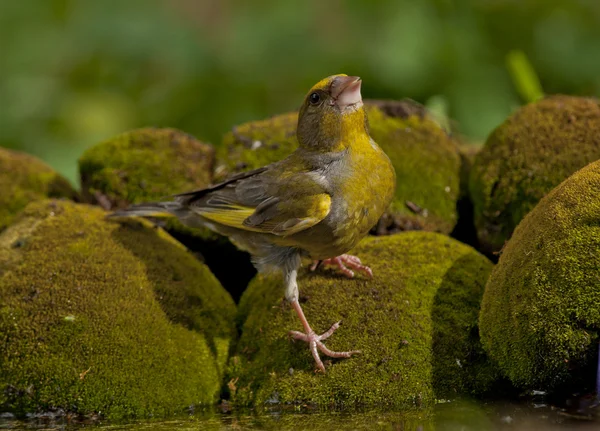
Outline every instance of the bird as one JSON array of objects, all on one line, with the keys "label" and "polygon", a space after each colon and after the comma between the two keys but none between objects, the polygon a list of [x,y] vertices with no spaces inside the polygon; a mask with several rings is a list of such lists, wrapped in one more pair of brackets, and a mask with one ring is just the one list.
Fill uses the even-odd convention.
[{"label": "bird", "polygon": [[110,217],[143,216],[175,216],[185,225],[193,228],[206,227],[229,238],[237,247],[250,253],[254,264],[259,272],[279,271],[283,274],[284,294],[302,324],[303,331],[289,331],[290,337],[307,342],[316,365],[316,371],[326,372],[319,353],[335,358],[350,358],[361,350],[331,351],[323,342],[339,328],[341,322],[335,322],[325,333],[317,334],[310,325],[299,302],[298,274],[304,257],[313,260],[311,271],[322,265],[337,266],[343,275],[352,278],[356,270],[371,278],[373,273],[358,257],[347,254],[374,226],[392,201],[396,185],[396,175],[390,159],[369,135],[368,119],[361,96],[362,81],[359,77],[339,74],[322,79],[309,90],[300,108],[296,132],[298,147],[288,157],[260,168],[240,173],[210,187],[174,195],[170,201],[137,204],[112,213]]}]

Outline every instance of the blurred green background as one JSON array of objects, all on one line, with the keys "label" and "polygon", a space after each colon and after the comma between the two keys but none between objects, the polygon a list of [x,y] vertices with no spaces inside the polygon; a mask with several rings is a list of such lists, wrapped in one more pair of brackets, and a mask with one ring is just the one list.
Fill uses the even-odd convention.
[{"label": "blurred green background", "polygon": [[475,141],[481,140],[514,109],[525,101],[507,66],[507,55],[514,50],[522,51],[533,67],[545,92],[600,96],[600,0],[403,0],[372,1],[316,0],[278,1],[197,0],[0,0],[0,145],[34,153],[76,182],[76,160],[87,147],[128,129],[144,126],[172,126],[218,145],[221,135],[235,124],[296,109],[309,87],[321,78],[336,72],[362,76],[364,98],[410,98],[444,109],[457,122],[460,132]]}]

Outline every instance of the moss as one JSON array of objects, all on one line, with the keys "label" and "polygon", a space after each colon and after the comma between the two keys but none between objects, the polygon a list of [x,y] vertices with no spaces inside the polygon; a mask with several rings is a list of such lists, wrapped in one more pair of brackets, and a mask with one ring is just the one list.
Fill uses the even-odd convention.
[{"label": "moss", "polygon": [[213,148],[178,130],[167,129],[144,128],[125,133],[88,149],[79,160],[79,166],[84,197],[87,202],[100,204],[107,209],[123,208],[133,203],[147,202],[167,197],[174,194],[208,186],[211,182],[214,159],[214,152]]},{"label": "moss", "polygon": [[[457,145],[435,121],[427,116],[422,106],[408,101],[397,102],[389,101],[366,101],[371,135],[389,156],[396,170],[397,178],[396,197],[389,211],[378,226],[377,233],[388,233],[400,230],[422,229],[450,233],[457,220],[456,204],[459,193],[460,160]],[[265,120],[247,123],[236,127],[224,137],[222,148],[218,149],[216,175],[220,180],[232,174],[260,167],[284,158],[297,148],[296,130],[297,113],[288,113]]]},{"label": "moss", "polygon": [[482,340],[487,351],[514,383],[525,388],[549,389],[564,383],[577,384],[583,382],[590,384],[594,380],[598,341],[600,333],[600,201],[600,160],[574,174],[546,196],[520,223],[505,248],[486,286],[480,318]]},{"label": "moss", "polygon": [[251,261],[250,255],[246,252],[240,250],[226,237],[215,233],[207,229],[191,228],[187,227],[175,219],[160,219],[152,221],[162,226],[175,238],[183,244],[190,250],[202,261],[206,264],[236,302],[238,301],[249,282],[257,272]]},{"label": "moss", "polygon": [[[178,130],[147,128],[125,133],[87,150],[79,161],[81,180],[86,202],[99,204],[106,209],[122,208],[131,204],[168,199],[171,195],[209,186],[212,181],[214,158],[213,148]],[[226,239],[206,228],[188,228],[174,218],[152,218],[153,222],[165,229],[204,260],[224,286],[237,298],[255,272],[246,253],[240,252]],[[230,271],[231,265],[240,269],[235,272]]]},{"label": "moss", "polygon": [[265,120],[246,123],[235,127],[223,137],[223,143],[217,151],[217,165],[215,172],[216,180],[221,180],[233,174],[261,167],[284,158],[294,151],[298,145],[296,133],[298,114],[295,112],[278,115]]},{"label": "moss", "polygon": [[51,197],[57,198],[62,197],[73,199],[77,199],[77,194],[68,181],[40,160],[30,155],[0,147],[0,195],[0,232],[10,224],[16,215],[20,211],[30,202]]},{"label": "moss", "polygon": [[396,194],[387,214],[383,217],[377,229],[380,232],[395,232],[399,230],[421,229],[445,233],[450,233],[457,222],[457,202],[460,191],[460,177],[461,163],[457,143],[431,118],[425,114],[424,108],[409,101],[393,102],[393,101],[376,103],[368,108],[370,134],[391,159],[396,171]]},{"label": "moss", "polygon": [[490,135],[482,151],[477,156],[470,180],[470,189],[475,211],[475,221],[480,241],[488,252],[499,251],[524,216],[531,211],[540,199],[570,175],[587,164],[600,158],[600,103],[594,99],[565,96],[553,96],[523,107],[510,117]]},{"label": "moss", "polygon": [[461,393],[479,393],[489,389],[498,375],[486,360],[478,340],[477,327],[479,300],[492,265],[487,259],[469,247],[440,234],[424,232],[409,232],[391,236],[366,238],[354,252],[371,266],[375,274],[374,280],[346,279],[328,270],[312,273],[303,273],[299,279],[301,302],[308,320],[317,332],[326,331],[334,321],[342,320],[342,326],[326,343],[333,350],[361,349],[363,353],[350,359],[326,361],[327,374],[316,374],[314,362],[305,343],[291,341],[287,336],[287,330],[302,328],[293,311],[283,299],[282,281],[276,276],[257,275],[243,296],[238,309],[238,324],[242,324],[242,336],[230,361],[229,386],[233,402],[238,404],[305,403],[323,406],[378,406],[406,408],[431,406],[437,397],[449,397]]},{"label": "moss", "polygon": [[217,398],[230,343],[234,334],[234,303],[209,270],[166,233],[143,220],[134,220],[124,225],[106,221],[102,210],[90,206],[57,201],[44,201],[27,206],[17,222],[0,235],[0,407],[19,413],[57,408],[84,413],[95,412],[111,418],[161,416],[181,411],[191,405],[214,402]]}]

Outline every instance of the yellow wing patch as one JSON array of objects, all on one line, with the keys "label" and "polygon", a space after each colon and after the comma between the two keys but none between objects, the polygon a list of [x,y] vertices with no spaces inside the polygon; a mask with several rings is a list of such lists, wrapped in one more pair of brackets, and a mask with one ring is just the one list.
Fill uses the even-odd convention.
[{"label": "yellow wing patch", "polygon": [[203,208],[196,210],[205,218],[223,225],[256,232],[262,232],[262,229],[249,227],[243,225],[244,220],[255,212],[255,208],[250,207],[238,206],[231,205],[224,208]]},{"label": "yellow wing patch", "polygon": [[218,208],[204,207],[195,210],[205,218],[223,225],[249,231],[275,234],[279,236],[288,236],[304,230],[317,224],[328,215],[331,207],[331,197],[326,193],[298,198],[293,200],[281,202],[275,205],[273,213],[258,224],[248,223],[248,218],[255,214],[256,208],[234,205]]}]

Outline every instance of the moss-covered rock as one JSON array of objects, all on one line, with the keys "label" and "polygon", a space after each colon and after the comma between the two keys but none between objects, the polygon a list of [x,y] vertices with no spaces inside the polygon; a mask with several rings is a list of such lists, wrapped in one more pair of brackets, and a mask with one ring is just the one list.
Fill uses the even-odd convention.
[{"label": "moss-covered rock", "polygon": [[112,138],[89,149],[79,158],[79,166],[83,195],[87,202],[100,204],[106,209],[124,208],[133,203],[147,202],[167,197],[174,194],[208,186],[211,182],[214,159],[214,149],[183,132],[172,129],[145,128],[131,131]]},{"label": "moss-covered rock", "polygon": [[476,158],[470,181],[470,189],[475,211],[475,221],[482,246],[489,252],[500,250],[524,216],[531,211],[540,199],[575,171],[600,158],[600,102],[594,99],[565,96],[552,96],[523,107],[510,117],[490,135],[483,149]]},{"label": "moss-covered rock", "polygon": [[331,361],[324,357],[327,374],[316,374],[314,361],[305,343],[289,340],[287,330],[301,328],[298,318],[283,298],[282,282],[278,276],[257,276],[243,295],[238,311],[238,323],[242,325],[242,336],[230,361],[229,386],[233,402],[239,404],[304,403],[322,405],[415,407],[432,405],[436,397],[449,397],[461,393],[480,393],[490,389],[498,374],[487,361],[479,342],[477,323],[480,299],[492,264],[475,250],[441,234],[425,232],[408,232],[390,236],[366,238],[355,250],[356,254],[374,270],[374,279],[347,279],[331,271],[305,272],[299,278],[300,300],[308,320],[317,333],[325,331],[336,321],[343,320],[342,325],[326,343],[333,350],[360,349],[363,353],[348,359]]},{"label": "moss-covered rock", "polygon": [[383,102],[379,101],[368,106],[370,134],[391,159],[396,171],[396,194],[389,211],[382,218],[376,230],[379,233],[418,229],[447,233],[452,231],[457,221],[457,203],[460,192],[460,183],[461,161],[457,144],[436,121],[429,116],[421,106],[409,101],[391,101]]},{"label": "moss-covered rock", "polygon": [[544,198],[519,224],[491,275],[484,294],[480,319],[482,341],[487,351],[512,381],[519,386],[538,389],[551,388],[565,382],[577,384],[580,379],[590,384],[594,379],[600,332],[600,160],[572,175]]},{"label": "moss-covered rock", "polygon": [[280,160],[292,153],[298,146],[296,135],[298,112],[293,112],[275,116],[264,120],[245,123],[235,127],[223,137],[222,145],[217,149],[217,162],[215,170],[215,177],[216,181],[222,180],[231,175],[244,171],[255,169]]},{"label": "moss-covered rock", "polygon": [[47,198],[56,198],[63,197],[76,200],[77,194],[68,181],[43,162],[34,156],[0,147],[0,232],[9,225],[16,215],[30,202]]},{"label": "moss-covered rock", "polygon": [[[389,156],[396,170],[397,180],[396,196],[389,211],[382,219],[375,231],[382,234],[405,230],[422,229],[450,233],[457,221],[456,204],[459,196],[460,160],[457,145],[435,121],[428,116],[422,106],[410,101],[366,101],[371,135]],[[218,149],[216,175],[220,180],[232,174],[260,167],[284,158],[298,147],[296,135],[297,113],[287,113],[266,120],[247,123],[236,127],[224,137],[222,148]]]},{"label": "moss-covered rock", "polygon": [[95,412],[113,418],[124,417],[161,416],[181,411],[191,405],[215,402],[218,396],[229,347],[234,334],[234,303],[209,270],[167,234],[143,220],[133,220],[124,225],[104,220],[104,211],[90,206],[58,201],[43,201],[29,205],[16,222],[0,235],[0,409],[21,413],[57,408],[84,413]]},{"label": "moss-covered rock", "polygon": [[[87,202],[101,205],[105,209],[124,208],[131,204],[168,199],[171,195],[209,186],[212,180],[215,157],[213,148],[178,130],[148,128],[130,131],[88,149],[79,160],[79,166],[84,197]],[[237,298],[255,273],[247,253],[240,252],[226,239],[207,229],[189,229],[174,218],[153,220],[202,258],[228,290]],[[239,269],[235,273],[230,270],[232,265]]]}]

